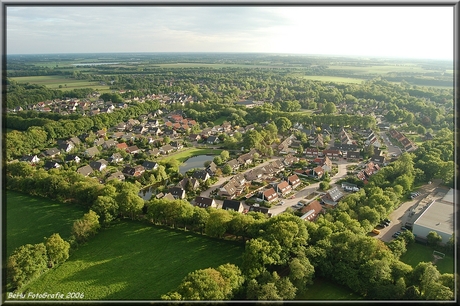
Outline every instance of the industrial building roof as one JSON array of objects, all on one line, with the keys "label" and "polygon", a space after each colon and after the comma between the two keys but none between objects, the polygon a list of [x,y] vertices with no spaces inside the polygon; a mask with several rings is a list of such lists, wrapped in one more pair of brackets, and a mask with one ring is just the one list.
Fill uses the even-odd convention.
[{"label": "industrial building roof", "polygon": [[442,232],[451,235],[454,231],[454,207],[453,203],[444,202],[438,201],[434,201],[420,216],[414,223],[421,226],[432,229],[438,232]]}]

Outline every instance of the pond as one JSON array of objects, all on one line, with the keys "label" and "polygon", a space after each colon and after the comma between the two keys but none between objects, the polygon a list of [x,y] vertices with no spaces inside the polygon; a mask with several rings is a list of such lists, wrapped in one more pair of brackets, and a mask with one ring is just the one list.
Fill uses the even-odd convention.
[{"label": "pond", "polygon": [[179,171],[181,174],[185,174],[188,170],[195,168],[199,168],[204,169],[204,163],[207,161],[213,161],[213,160],[215,156],[211,155],[197,155],[199,156],[195,156],[188,159],[179,167]]},{"label": "pond", "polygon": [[138,194],[143,200],[148,201],[152,198],[153,195],[157,193],[156,191],[158,187],[158,184],[148,187],[144,188],[145,189],[140,190],[139,194]]}]

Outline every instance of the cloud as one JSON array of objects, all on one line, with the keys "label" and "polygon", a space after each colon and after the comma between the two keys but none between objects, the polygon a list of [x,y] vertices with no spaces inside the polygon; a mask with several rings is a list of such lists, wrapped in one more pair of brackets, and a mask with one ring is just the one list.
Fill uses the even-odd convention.
[{"label": "cloud", "polygon": [[453,47],[453,12],[451,8],[431,7],[323,7],[301,6],[290,7],[276,6],[93,6],[42,6],[21,7],[7,7],[7,53],[124,52],[169,52],[188,51],[316,53],[339,54],[415,54],[426,54],[430,56],[446,56]]}]

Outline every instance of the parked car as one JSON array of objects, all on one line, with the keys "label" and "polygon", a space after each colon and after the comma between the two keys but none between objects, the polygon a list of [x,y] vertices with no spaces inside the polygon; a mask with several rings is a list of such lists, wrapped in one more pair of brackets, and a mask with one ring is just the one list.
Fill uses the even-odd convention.
[{"label": "parked car", "polygon": [[409,230],[407,228],[403,226],[402,228],[401,226],[401,230],[404,231]]},{"label": "parked car", "polygon": [[387,218],[382,221],[389,223],[391,222],[391,221]]},{"label": "parked car", "polygon": [[382,227],[387,227],[389,224],[382,222],[382,223],[378,225]]},{"label": "parked car", "polygon": [[377,235],[380,234],[380,231],[376,229],[373,229],[372,232],[373,233]]}]

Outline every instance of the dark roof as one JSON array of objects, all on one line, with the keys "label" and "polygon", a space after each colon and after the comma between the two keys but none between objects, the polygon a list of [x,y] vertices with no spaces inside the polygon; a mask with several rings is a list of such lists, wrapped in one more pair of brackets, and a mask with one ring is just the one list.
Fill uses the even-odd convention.
[{"label": "dark roof", "polygon": [[206,170],[198,170],[193,173],[193,177],[197,179],[206,180],[208,178],[209,174]]},{"label": "dark roof", "polygon": [[156,169],[154,168],[158,167],[158,163],[153,161],[144,161],[145,162],[141,165],[146,169],[149,170]]},{"label": "dark roof", "polygon": [[239,211],[241,208],[241,202],[232,200],[224,200],[223,202],[222,209],[229,210]]},{"label": "dark roof", "polygon": [[195,206],[204,207],[202,208],[210,207],[212,204],[214,200],[215,199],[205,197],[197,196],[195,199]]},{"label": "dark roof", "polygon": [[169,189],[169,193],[170,193],[174,196],[176,196],[182,198],[185,196],[185,190],[179,187],[173,187]]}]

